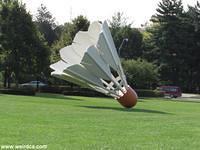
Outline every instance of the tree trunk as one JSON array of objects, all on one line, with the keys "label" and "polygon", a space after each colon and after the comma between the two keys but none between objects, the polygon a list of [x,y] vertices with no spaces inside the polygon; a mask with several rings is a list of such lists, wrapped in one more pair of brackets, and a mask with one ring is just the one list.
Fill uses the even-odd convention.
[{"label": "tree trunk", "polygon": [[12,87],[11,86],[11,77],[9,73],[8,77],[8,81],[7,79],[8,83],[8,88]]},{"label": "tree trunk", "polygon": [[4,88],[7,88],[7,68],[5,69],[4,78]]},{"label": "tree trunk", "polygon": [[37,79],[37,84],[36,91],[39,92],[39,76],[37,75],[36,81]]}]

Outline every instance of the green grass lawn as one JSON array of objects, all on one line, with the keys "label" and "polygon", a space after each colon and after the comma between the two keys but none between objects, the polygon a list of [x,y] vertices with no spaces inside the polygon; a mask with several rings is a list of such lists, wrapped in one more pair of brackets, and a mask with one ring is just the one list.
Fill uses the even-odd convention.
[{"label": "green grass lawn", "polygon": [[131,109],[122,108],[116,101],[110,98],[96,98],[69,96],[67,97],[61,95],[45,94],[39,94],[36,96],[26,96],[0,95],[0,145],[12,144],[13,145],[25,144],[38,145],[48,145],[48,149],[55,150],[97,150],[141,150],[145,149],[154,150],[173,150],[177,149],[184,150],[191,150],[200,149],[200,103],[184,102],[180,102],[158,99],[140,99],[135,108]]}]

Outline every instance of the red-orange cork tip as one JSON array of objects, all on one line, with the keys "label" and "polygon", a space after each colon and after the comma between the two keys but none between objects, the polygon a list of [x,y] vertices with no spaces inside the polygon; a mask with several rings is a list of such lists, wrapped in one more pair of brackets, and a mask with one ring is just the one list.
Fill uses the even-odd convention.
[{"label": "red-orange cork tip", "polygon": [[136,105],[137,101],[137,97],[138,99],[136,92],[129,86],[127,89],[127,91],[123,96],[118,99],[117,99],[119,103],[123,106],[127,108],[130,108]]}]

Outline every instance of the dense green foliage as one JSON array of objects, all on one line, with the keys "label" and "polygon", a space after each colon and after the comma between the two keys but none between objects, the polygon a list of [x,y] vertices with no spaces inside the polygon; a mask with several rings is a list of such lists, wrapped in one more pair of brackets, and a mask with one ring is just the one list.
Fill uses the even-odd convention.
[{"label": "dense green foliage", "polygon": [[145,54],[146,58],[150,61],[154,61],[159,67],[159,71],[161,76],[161,80],[166,84],[178,85],[185,90],[189,91],[193,91],[200,86],[200,67],[199,69],[200,61],[200,40],[199,23],[200,19],[199,15],[200,9],[198,2],[194,8],[190,6],[188,11],[186,13],[183,9],[182,0],[162,0],[159,4],[157,9],[157,13],[151,19],[153,23],[146,31],[149,32],[149,38],[146,38],[145,49]]},{"label": "dense green foliage", "polygon": [[0,93],[2,94],[6,94],[19,95],[27,95],[31,96],[35,95],[36,91],[34,89],[30,88],[17,88],[13,89],[0,89]]},{"label": "dense green foliage", "polygon": [[60,95],[44,94],[33,96],[22,96],[0,95],[0,116],[1,120],[0,133],[1,136],[0,141],[0,145],[13,144],[11,145],[20,144],[34,144],[48,145],[48,150],[61,150],[66,149],[75,150],[79,149],[84,150],[98,150],[102,149],[119,150],[140,150],[177,149],[186,150],[190,149],[194,150],[198,150],[200,146],[199,138],[200,140],[200,121],[199,117],[200,111],[200,103],[170,101],[165,99],[156,99],[154,98],[140,99],[135,108],[131,109],[125,109],[120,106],[118,102],[113,99],[107,98],[71,97],[67,97]]},{"label": "dense green foliage", "polygon": [[37,18],[36,22],[36,26],[37,25],[39,30],[43,35],[45,39],[48,43],[49,46],[51,46],[56,39],[57,41],[57,36],[56,32],[57,33],[55,29],[56,28],[55,19],[56,18],[53,18],[51,14],[43,4],[42,3],[39,9],[38,8],[38,13],[36,17]]},{"label": "dense green foliage", "polygon": [[[126,18],[122,15],[124,14],[119,12],[118,13],[114,15],[110,21],[110,27],[114,42],[118,51],[119,51],[119,47],[120,48],[120,57],[128,59],[138,58],[142,56],[142,39],[143,41],[142,33],[136,28],[131,28],[132,24],[127,24]],[[122,43],[124,39],[128,39],[129,40],[122,44],[124,44],[125,45],[121,45]],[[120,47],[121,46],[121,49]]]},{"label": "dense green foliage", "polygon": [[156,88],[153,86],[157,85],[158,79],[159,76],[157,67],[153,64],[141,59],[136,59],[138,60],[129,59],[131,60],[126,60],[122,61],[122,65],[124,69],[125,74],[127,78],[128,83],[133,87],[138,88],[147,88],[145,89],[152,88]]},{"label": "dense green foliage", "polygon": [[45,43],[44,39],[38,31],[32,20],[31,15],[25,10],[25,5],[20,3],[16,0],[9,1],[5,0],[0,2],[1,6],[0,14],[1,22],[0,21],[1,30],[0,39],[2,48],[1,53],[3,57],[1,65],[1,68],[4,72],[4,87],[9,86],[11,78],[15,81],[16,85],[20,82],[24,80],[29,74],[36,76],[41,72],[45,72],[45,70],[49,65],[49,54],[50,56],[49,50]]},{"label": "dense green foliage", "polygon": [[155,97],[153,98],[158,97],[164,97],[164,93],[160,91],[156,90],[142,89],[137,89],[135,90],[139,98],[140,97],[149,97],[147,98],[151,97]]}]

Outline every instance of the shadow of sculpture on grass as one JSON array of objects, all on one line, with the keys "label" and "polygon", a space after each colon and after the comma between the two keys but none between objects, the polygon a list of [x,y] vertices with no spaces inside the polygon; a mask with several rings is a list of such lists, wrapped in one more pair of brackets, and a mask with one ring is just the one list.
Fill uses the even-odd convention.
[{"label": "shadow of sculpture on grass", "polygon": [[172,114],[170,113],[161,111],[148,109],[134,108],[127,109],[127,108],[114,107],[100,106],[79,106],[82,107],[91,109],[106,110],[113,110],[117,111],[130,112],[139,112],[148,113],[163,114]]},{"label": "shadow of sculpture on grass", "polygon": [[82,101],[84,100],[80,98],[76,98],[71,96],[67,96],[59,94],[52,94],[44,93],[46,94],[42,93],[40,93],[35,96],[37,97],[46,98],[51,99],[55,99],[59,100],[57,99],[64,100],[71,100]]}]

